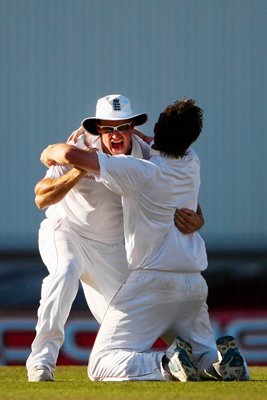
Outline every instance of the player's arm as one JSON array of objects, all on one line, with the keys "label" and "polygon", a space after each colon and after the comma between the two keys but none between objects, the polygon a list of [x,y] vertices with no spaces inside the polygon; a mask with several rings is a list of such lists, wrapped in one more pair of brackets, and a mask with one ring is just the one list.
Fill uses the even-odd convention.
[{"label": "player's arm", "polygon": [[200,205],[198,203],[197,211],[195,212],[191,210],[184,208],[185,209],[176,210],[174,218],[175,224],[176,226],[182,233],[187,234],[193,233],[198,230],[203,226],[205,222]]},{"label": "player's arm", "polygon": [[59,143],[50,145],[45,149],[43,151],[40,158],[41,162],[48,167],[58,164],[61,165],[70,165],[86,171],[90,171],[95,173],[99,173],[100,169],[96,148],[88,148],[87,150],[83,150],[71,145],[63,143]]},{"label": "player's arm", "polygon": [[86,175],[86,171],[75,168],[73,168],[60,177],[55,179],[49,178],[45,178],[41,180],[36,184],[35,189],[35,202],[38,208],[43,209],[55,204],[64,198],[67,193],[71,190],[80,179]]}]

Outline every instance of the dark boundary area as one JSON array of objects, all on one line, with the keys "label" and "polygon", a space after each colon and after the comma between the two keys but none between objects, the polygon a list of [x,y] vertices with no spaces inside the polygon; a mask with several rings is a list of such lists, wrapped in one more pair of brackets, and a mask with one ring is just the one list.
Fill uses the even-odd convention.
[{"label": "dark boundary area", "polygon": [[[231,250],[217,251],[208,251],[209,257],[209,265],[207,270],[202,273],[207,281],[209,288],[208,304],[210,309],[267,309],[267,251],[253,251],[244,249],[236,251]],[[38,251],[13,251],[0,251],[0,297],[1,311],[5,311],[17,309],[26,311],[38,307],[39,303],[40,290],[42,281],[47,274],[46,268],[42,262],[40,257]],[[87,309],[82,290],[80,287],[76,300],[73,305],[73,309],[77,311]]]}]

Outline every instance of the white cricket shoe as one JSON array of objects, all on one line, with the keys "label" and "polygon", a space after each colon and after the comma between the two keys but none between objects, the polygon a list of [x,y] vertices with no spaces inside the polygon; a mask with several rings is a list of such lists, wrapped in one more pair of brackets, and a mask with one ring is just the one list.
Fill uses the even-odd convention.
[{"label": "white cricket shoe", "polygon": [[176,337],[172,344],[167,350],[165,355],[167,359],[167,364],[165,361],[165,366],[163,366],[170,375],[177,380],[182,382],[193,381],[199,381],[198,371],[197,370],[192,359],[192,348],[190,344],[186,341],[180,337]]},{"label": "white cricket shoe", "polygon": [[28,381],[31,382],[53,381],[54,381],[54,376],[53,371],[52,371],[47,367],[42,365],[38,365],[33,367],[28,370]]}]

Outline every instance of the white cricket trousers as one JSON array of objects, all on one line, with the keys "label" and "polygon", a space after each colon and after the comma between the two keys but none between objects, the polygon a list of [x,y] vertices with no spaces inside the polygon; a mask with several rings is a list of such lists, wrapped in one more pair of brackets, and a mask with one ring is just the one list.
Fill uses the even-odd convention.
[{"label": "white cricket trousers", "polygon": [[161,363],[164,352],[150,350],[155,341],[166,334],[168,345],[170,345],[177,334],[191,343],[195,362],[199,370],[208,369],[213,363],[218,361],[218,353],[209,318],[206,301],[208,289],[205,280],[200,273],[180,273],[145,270],[138,270],[132,272],[111,303],[104,317],[89,358],[88,373],[90,380],[111,381],[136,380],[166,380],[162,374]]},{"label": "white cricket trousers", "polygon": [[92,313],[99,323],[101,322],[110,302],[129,274],[128,270],[124,244],[122,242],[117,244],[104,244],[82,237],[66,226],[62,222],[55,227],[45,219],[39,231],[39,248],[42,259],[50,274],[42,282],[40,305],[37,312],[38,318],[36,329],[36,335],[31,347],[32,351],[27,360],[26,365],[27,369],[37,365],[43,365],[53,370],[55,369],[60,347],[64,340],[64,328],[79,287],[79,281],[81,281],[87,303]]}]

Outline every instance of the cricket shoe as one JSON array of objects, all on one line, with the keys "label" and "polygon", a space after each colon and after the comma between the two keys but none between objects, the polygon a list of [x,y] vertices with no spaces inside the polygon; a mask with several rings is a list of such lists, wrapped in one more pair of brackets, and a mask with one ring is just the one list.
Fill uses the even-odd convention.
[{"label": "cricket shoe", "polygon": [[186,341],[180,337],[176,337],[174,341],[171,346],[167,350],[165,356],[165,362],[164,369],[174,378],[182,382],[193,381],[198,381],[199,379],[198,373],[196,368],[192,360],[192,348],[190,344]]},{"label": "cricket shoe", "polygon": [[219,338],[216,342],[219,353],[220,352],[222,359],[216,366],[214,366],[221,377],[223,381],[229,381],[250,380],[245,378],[246,376],[246,369],[244,360],[238,349],[236,341],[234,337],[230,336],[226,336]]},{"label": "cricket shoe", "polygon": [[48,368],[47,367],[42,365],[38,365],[33,367],[28,370],[28,381],[31,382],[53,381],[54,381],[54,376],[53,371],[52,371]]}]

